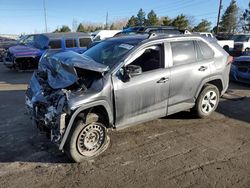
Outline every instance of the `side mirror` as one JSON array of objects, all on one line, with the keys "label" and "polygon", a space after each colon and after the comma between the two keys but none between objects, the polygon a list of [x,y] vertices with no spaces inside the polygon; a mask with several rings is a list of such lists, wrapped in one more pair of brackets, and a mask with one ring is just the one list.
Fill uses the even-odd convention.
[{"label": "side mirror", "polygon": [[131,77],[136,76],[142,74],[142,68],[140,66],[136,65],[127,65],[124,69],[123,81],[127,82],[129,81]]}]

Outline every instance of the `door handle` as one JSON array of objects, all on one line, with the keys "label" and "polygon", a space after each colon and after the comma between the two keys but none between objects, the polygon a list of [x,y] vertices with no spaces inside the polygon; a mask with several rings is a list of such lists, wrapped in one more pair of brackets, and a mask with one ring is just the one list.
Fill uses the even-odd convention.
[{"label": "door handle", "polygon": [[202,66],[197,70],[201,71],[205,71],[208,67],[206,66]]},{"label": "door handle", "polygon": [[161,79],[156,82],[158,83],[165,83],[170,79],[168,77],[165,77],[161,78]]}]

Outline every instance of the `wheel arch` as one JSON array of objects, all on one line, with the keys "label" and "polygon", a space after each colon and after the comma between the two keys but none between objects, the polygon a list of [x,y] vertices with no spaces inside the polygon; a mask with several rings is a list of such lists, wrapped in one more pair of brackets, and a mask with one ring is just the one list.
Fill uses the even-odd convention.
[{"label": "wheel arch", "polygon": [[82,113],[91,113],[89,112],[96,113],[101,113],[104,115],[105,119],[107,122],[108,123],[107,128],[112,128],[113,126],[114,119],[113,116],[111,109],[106,101],[100,101],[88,104],[87,104],[83,107],[79,107],[79,108],[75,110],[71,116],[65,132],[63,136],[62,140],[59,146],[59,150],[62,150],[65,144],[70,132],[75,121],[76,120],[78,115]]},{"label": "wheel arch", "polygon": [[196,93],[195,99],[196,97],[196,100],[203,89],[207,84],[211,84],[217,87],[221,96],[223,89],[223,82],[221,78],[217,77],[214,77],[216,78],[205,80],[204,80]]}]

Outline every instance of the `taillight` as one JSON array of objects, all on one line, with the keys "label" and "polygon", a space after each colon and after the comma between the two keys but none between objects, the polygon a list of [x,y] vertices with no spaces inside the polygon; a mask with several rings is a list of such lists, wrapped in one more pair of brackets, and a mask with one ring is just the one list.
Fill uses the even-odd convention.
[{"label": "taillight", "polygon": [[234,58],[232,56],[228,56],[227,60],[227,64],[231,64],[232,63]]}]

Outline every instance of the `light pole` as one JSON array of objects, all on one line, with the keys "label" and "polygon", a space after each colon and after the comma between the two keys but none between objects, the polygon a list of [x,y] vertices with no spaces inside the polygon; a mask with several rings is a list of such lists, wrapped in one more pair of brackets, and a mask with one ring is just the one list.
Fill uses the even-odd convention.
[{"label": "light pole", "polygon": [[47,22],[46,9],[45,0],[43,0],[44,16],[45,26],[45,31],[47,34]]},{"label": "light pole", "polygon": [[220,0],[219,4],[219,8],[217,20],[216,35],[217,34],[219,33],[219,26],[220,16],[222,5],[222,0]]}]

